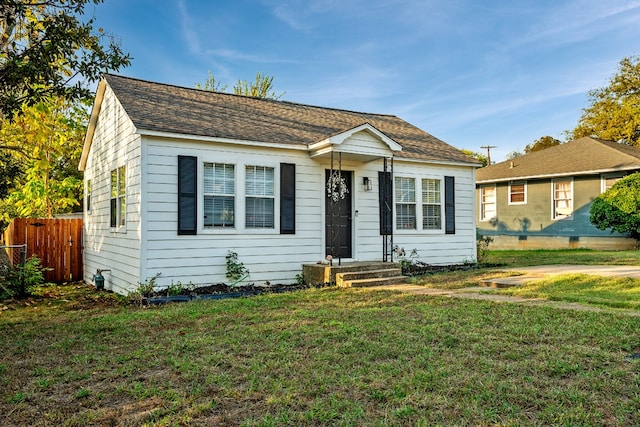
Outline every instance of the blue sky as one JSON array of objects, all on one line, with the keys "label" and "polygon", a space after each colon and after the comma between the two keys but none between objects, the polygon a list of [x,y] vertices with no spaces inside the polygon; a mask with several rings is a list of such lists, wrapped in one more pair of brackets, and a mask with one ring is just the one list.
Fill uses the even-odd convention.
[{"label": "blue sky", "polygon": [[114,35],[134,58],[131,66],[120,71],[122,75],[190,87],[206,80],[209,69],[219,81],[231,87],[238,79],[253,80],[258,71],[274,76],[275,92],[285,92],[283,100],[327,107],[396,115],[456,147],[484,153],[480,146],[496,146],[491,153],[492,161],[503,161],[506,155],[547,134],[564,141],[563,131],[574,128],[583,108],[588,105],[587,91],[607,85],[623,57],[640,54],[640,1],[598,0],[438,0],[107,0],[94,8],[97,26]]}]

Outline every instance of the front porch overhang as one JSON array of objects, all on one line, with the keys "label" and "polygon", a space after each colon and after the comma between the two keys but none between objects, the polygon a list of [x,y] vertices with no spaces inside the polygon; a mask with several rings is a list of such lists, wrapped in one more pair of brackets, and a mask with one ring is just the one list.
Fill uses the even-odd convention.
[{"label": "front porch overhang", "polygon": [[394,153],[402,150],[402,146],[368,123],[364,124],[344,132],[340,133],[308,146],[310,157],[316,159],[326,159],[330,158],[332,154],[340,153],[343,160],[350,160],[364,163],[383,158],[388,158],[393,157]]}]

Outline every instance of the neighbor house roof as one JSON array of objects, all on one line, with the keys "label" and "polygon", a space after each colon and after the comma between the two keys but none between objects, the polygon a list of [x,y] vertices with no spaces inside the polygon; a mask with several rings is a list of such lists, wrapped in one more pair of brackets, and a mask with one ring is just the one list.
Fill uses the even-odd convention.
[{"label": "neighbor house roof", "polygon": [[588,137],[584,137],[576,140],[527,154],[522,156],[476,170],[476,183],[483,183],[520,179],[530,179],[560,176],[571,176],[640,169],[640,149],[619,143]]},{"label": "neighbor house roof", "polygon": [[[283,101],[269,100],[238,95],[187,88],[113,75],[105,75],[100,85],[108,84],[132,121],[138,132],[155,132],[167,134],[202,137],[306,147],[367,123],[402,146],[402,150],[394,153],[395,157],[400,158],[449,163],[461,163],[478,165],[477,161],[437,138],[393,115],[373,114],[313,106]],[[90,146],[94,128],[90,124],[85,143],[85,150]],[[92,116],[96,116],[99,111],[100,96],[97,96]],[[98,93],[105,89],[99,86]]]}]

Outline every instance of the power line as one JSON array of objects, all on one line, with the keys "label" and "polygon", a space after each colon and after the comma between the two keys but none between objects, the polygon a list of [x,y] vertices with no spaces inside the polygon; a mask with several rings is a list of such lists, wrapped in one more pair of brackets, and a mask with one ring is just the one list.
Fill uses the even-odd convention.
[{"label": "power line", "polygon": [[487,154],[488,166],[492,165],[491,164],[490,150],[493,148],[497,148],[496,146],[492,146],[489,145],[485,146],[481,146],[480,148],[488,149],[487,150]]}]

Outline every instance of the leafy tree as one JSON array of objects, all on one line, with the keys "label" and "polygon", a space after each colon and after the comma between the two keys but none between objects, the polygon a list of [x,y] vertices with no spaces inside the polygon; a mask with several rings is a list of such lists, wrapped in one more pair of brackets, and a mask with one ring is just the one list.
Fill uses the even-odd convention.
[{"label": "leafy tree", "polygon": [[459,151],[461,151],[465,154],[481,162],[483,167],[486,167],[488,163],[488,159],[487,156],[483,155],[483,154],[466,149],[463,149]]},{"label": "leafy tree", "polygon": [[583,113],[576,128],[572,132],[573,139],[585,136],[594,136],[602,139],[622,142],[635,146],[640,146],[640,57],[632,56],[621,60],[618,71],[610,80],[609,85],[603,88],[593,90],[589,92],[590,104],[587,108],[583,109]]},{"label": "leafy tree", "polygon": [[508,160],[512,160],[525,154],[516,150],[507,154],[506,159]]},{"label": "leafy tree", "polygon": [[550,136],[544,136],[530,144],[527,144],[524,149],[524,153],[527,154],[561,144],[561,141]]},{"label": "leafy tree", "polygon": [[91,97],[91,90],[86,86],[89,81],[97,80],[102,73],[129,65],[130,58],[113,38],[106,35],[101,27],[94,32],[94,19],[83,20],[85,5],[100,3],[104,0],[3,0],[0,4],[0,112],[9,119],[20,112],[23,104],[35,105],[52,95],[71,100]]},{"label": "leafy tree", "polygon": [[[278,95],[273,89],[274,76],[268,76],[258,72],[254,82],[249,82],[245,80],[239,80],[232,88],[234,94],[248,96],[265,99],[279,100],[284,96],[285,92]],[[223,85],[215,79],[214,75],[209,70],[207,79],[202,85],[199,83],[195,83],[195,87],[198,89],[219,92],[224,92],[227,88],[227,84]]]},{"label": "leafy tree", "polygon": [[640,238],[640,173],[635,173],[622,178],[617,182],[608,190],[597,197],[592,204],[590,211],[590,222],[600,230],[612,229],[610,230],[629,235],[635,238]]},{"label": "leafy tree", "polygon": [[255,82],[249,82],[245,80],[239,80],[233,88],[234,94],[250,96],[259,98],[279,100],[284,96],[285,92],[278,95],[273,89],[273,76],[262,75],[259,71],[256,76]]},{"label": "leafy tree", "polygon": [[6,197],[9,193],[18,183],[21,178],[24,174],[21,161],[14,155],[10,152],[6,151],[4,152],[0,152],[0,200]]},{"label": "leafy tree", "polygon": [[70,166],[77,164],[81,153],[87,113],[78,103],[71,104],[62,98],[51,98],[29,107],[25,106],[12,122],[5,118],[0,129],[0,139],[14,141],[23,147],[23,155],[14,152],[13,156],[22,156],[24,175],[23,181],[17,184],[12,192],[0,202],[0,218],[6,222],[15,217],[51,217],[55,214],[68,211],[74,206],[78,206],[82,191],[82,178],[79,172]]},{"label": "leafy tree", "polygon": [[195,83],[195,87],[198,89],[215,92],[225,92],[227,88],[227,84],[223,85],[217,81],[211,71],[208,71],[208,77],[202,86],[200,83]]}]

